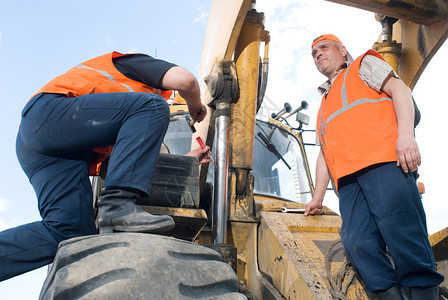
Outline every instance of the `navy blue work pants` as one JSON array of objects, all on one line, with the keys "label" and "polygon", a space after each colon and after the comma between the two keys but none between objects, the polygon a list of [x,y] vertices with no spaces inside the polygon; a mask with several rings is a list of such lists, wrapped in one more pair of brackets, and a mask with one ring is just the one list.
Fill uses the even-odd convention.
[{"label": "navy blue work pants", "polygon": [[[396,161],[372,166],[353,174],[341,178],[339,182],[339,191],[340,211],[343,222],[340,234],[347,256],[351,263],[355,266],[370,292],[376,293],[387,290],[395,284],[399,284],[406,287],[430,287],[438,285],[443,281],[443,276],[435,271],[435,264],[433,254],[428,239],[425,214],[415,180],[411,173],[405,174],[401,168],[396,166]],[[386,246],[393,260],[393,266],[386,252]]]},{"label": "navy blue work pants", "polygon": [[91,148],[114,145],[104,186],[129,187],[137,189],[145,193],[149,193],[161,144],[169,122],[169,106],[161,96],[145,93],[105,93],[103,94],[92,94],[71,98],[55,94],[39,94],[29,101],[22,112],[22,119],[16,143],[17,156],[36,193],[42,221],[34,222],[0,232],[0,281],[4,280],[51,263],[55,255],[59,242],[69,238],[96,233],[94,212],[92,202],[93,197],[88,171],[89,164],[95,156]]}]

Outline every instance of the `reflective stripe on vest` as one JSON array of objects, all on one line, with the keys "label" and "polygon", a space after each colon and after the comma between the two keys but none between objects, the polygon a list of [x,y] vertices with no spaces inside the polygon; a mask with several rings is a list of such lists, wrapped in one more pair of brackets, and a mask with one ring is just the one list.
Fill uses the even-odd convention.
[{"label": "reflective stripe on vest", "polygon": [[321,142],[322,147],[325,143],[324,134],[325,136],[325,130],[328,124],[332,119],[341,114],[358,105],[370,102],[371,103],[379,102],[384,101],[392,101],[392,99],[388,97],[384,97],[379,99],[370,99],[366,98],[357,100],[350,104],[348,104],[347,94],[346,87],[346,79],[350,66],[345,70],[344,79],[341,90],[342,104],[342,108],[338,110],[332,114],[327,118],[323,127],[322,126],[322,112],[320,115],[320,120]]},{"label": "reflective stripe on vest", "polygon": [[[80,64],[75,67],[84,68],[86,68],[97,72],[101,74],[107,78],[110,81],[116,82],[112,75],[105,71],[99,70],[86,66],[82,64]],[[124,86],[129,92],[135,92],[131,87],[123,83],[118,83]]]}]

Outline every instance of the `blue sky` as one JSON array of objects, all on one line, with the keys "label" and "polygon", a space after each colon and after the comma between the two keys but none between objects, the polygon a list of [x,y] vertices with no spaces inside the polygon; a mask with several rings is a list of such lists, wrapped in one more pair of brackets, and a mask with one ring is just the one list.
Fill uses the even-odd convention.
[{"label": "blue sky", "polygon": [[[25,0],[4,2],[0,15],[0,98],[3,108],[0,112],[0,137],[3,142],[0,151],[1,170],[0,175],[0,230],[39,220],[35,195],[17,161],[15,153],[15,138],[20,120],[20,112],[31,95],[51,79],[77,64],[95,56],[113,51],[146,53],[182,65],[198,76],[203,42],[211,0],[176,0],[158,1],[130,0],[126,1],[104,0],[58,0]],[[257,0],[257,9],[266,13],[266,27],[271,33],[269,80],[264,111],[270,114],[269,108],[279,109],[286,101],[296,108],[303,99],[310,103],[309,114],[313,122],[320,100],[315,87],[326,79],[315,70],[310,54],[309,43],[318,35],[331,32],[339,36],[354,58],[370,48],[381,32],[380,25],[374,19],[373,14],[324,1],[308,0],[285,0],[279,1]],[[439,139],[446,134],[446,124],[441,124],[448,106],[436,91],[442,83],[442,57],[448,56],[448,50],[445,44],[413,91],[422,113],[422,121],[416,133],[424,161],[419,173],[428,190],[423,199],[428,218],[429,231],[432,233],[448,225],[444,217],[448,210],[442,170],[446,167],[446,161],[442,159]],[[0,283],[0,298],[5,299],[37,299],[46,270],[41,269]],[[337,211],[337,200],[329,194],[324,203]],[[310,163],[314,165],[315,154],[310,153]]]}]

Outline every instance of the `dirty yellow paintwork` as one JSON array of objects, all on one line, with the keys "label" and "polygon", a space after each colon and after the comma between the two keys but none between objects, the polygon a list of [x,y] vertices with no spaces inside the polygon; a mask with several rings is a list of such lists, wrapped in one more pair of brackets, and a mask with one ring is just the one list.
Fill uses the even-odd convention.
[{"label": "dirty yellow paintwork", "polygon": [[436,245],[445,241],[446,243],[448,240],[448,228],[445,228],[429,236],[429,239],[431,246],[436,246]]},{"label": "dirty yellow paintwork", "polygon": [[[340,217],[324,215],[306,217],[302,214],[270,212],[260,211],[260,217],[258,258],[259,268],[262,273],[269,274],[275,287],[279,290],[284,297],[292,299],[332,299],[329,289],[329,284],[325,268],[325,261],[326,251],[329,246],[339,240],[338,232],[342,221]],[[359,282],[355,279],[350,286],[348,293],[349,299],[368,299],[367,295]],[[340,245],[336,252],[331,252],[329,258],[333,255],[338,258],[331,263],[332,272],[342,266],[343,252]]]},{"label": "dirty yellow paintwork", "polygon": [[372,48],[380,53],[386,61],[390,64],[406,85],[413,89],[424,70],[437,51],[448,37],[448,16],[445,20],[429,25],[425,25],[417,24],[407,20],[399,20],[393,27],[393,41],[381,41],[375,42]]},{"label": "dirty yellow paintwork", "polygon": [[238,79],[240,94],[239,100],[234,104],[231,105],[231,112],[232,120],[230,128],[230,167],[252,170],[253,158],[254,135],[259,69],[259,55],[261,34],[264,28],[264,15],[251,11],[247,15],[236,44],[235,53],[236,70],[238,75]]},{"label": "dirty yellow paintwork", "polygon": [[[253,189],[254,181],[252,174],[247,172],[246,170],[234,170],[230,173],[229,184],[229,191],[234,191],[228,196],[230,197],[229,214],[229,220],[234,221],[253,222],[255,221]],[[240,194],[237,192],[238,186],[244,184],[246,188],[244,193]],[[239,176],[238,177],[238,173],[246,174],[243,177]]]},{"label": "dirty yellow paintwork", "polygon": [[[304,208],[306,204],[286,201],[260,195],[254,195],[255,203],[256,219],[249,221],[230,221],[227,241],[237,248],[237,274],[251,294],[261,299],[268,294],[289,299],[332,299],[325,269],[325,248],[339,239],[339,229],[342,221],[340,217],[324,206],[325,215],[305,217],[302,213],[280,213],[281,207],[296,208]],[[355,278],[347,292],[349,299],[368,299],[367,295],[359,281]],[[340,258],[331,263],[331,271],[335,272],[342,264],[341,259],[341,248],[339,247],[336,254]]]},{"label": "dirty yellow paintwork", "polygon": [[401,55],[402,45],[401,43],[397,43],[396,41],[391,41],[393,42],[383,42],[375,43],[373,47],[373,49],[379,53],[384,59],[394,70],[398,75],[398,60]]},{"label": "dirty yellow paintwork", "polygon": [[399,20],[394,26],[394,30],[393,34],[394,38],[397,42],[402,44],[402,51],[398,63],[398,74],[403,81],[412,89],[414,88],[421,75],[430,61],[448,37],[448,14],[445,19],[436,23],[429,25],[418,24],[407,20]]}]

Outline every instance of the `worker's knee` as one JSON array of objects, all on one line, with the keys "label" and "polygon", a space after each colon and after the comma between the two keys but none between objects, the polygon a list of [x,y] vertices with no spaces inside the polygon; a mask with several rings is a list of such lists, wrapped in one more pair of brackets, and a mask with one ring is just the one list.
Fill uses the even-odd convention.
[{"label": "worker's knee", "polygon": [[58,242],[68,239],[81,236],[96,234],[97,230],[95,226],[95,221],[93,216],[86,216],[81,219],[74,219],[69,216],[65,218],[61,214],[61,218],[55,219],[47,219],[49,218],[43,220],[44,225],[51,233]]},{"label": "worker's knee", "polygon": [[382,245],[379,245],[379,241],[376,236],[368,235],[364,236],[364,239],[360,233],[361,232],[345,232],[341,231],[341,240],[344,247],[345,253],[348,259],[352,264],[356,264],[359,259],[370,255],[371,254],[376,255],[371,252],[380,251]]},{"label": "worker's knee", "polygon": [[354,264],[353,259],[351,254],[352,250],[357,248],[357,242],[355,238],[353,238],[353,236],[349,234],[341,234],[341,240],[348,260]]}]

